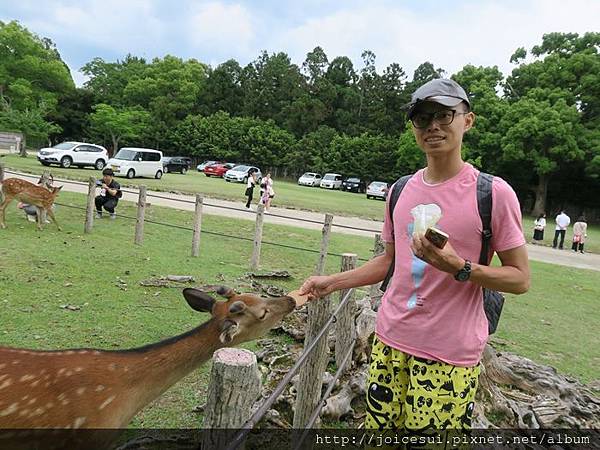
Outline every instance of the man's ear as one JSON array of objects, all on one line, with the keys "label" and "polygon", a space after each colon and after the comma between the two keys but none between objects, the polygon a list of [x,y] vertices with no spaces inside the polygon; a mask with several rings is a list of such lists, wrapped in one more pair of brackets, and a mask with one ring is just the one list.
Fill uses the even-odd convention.
[{"label": "man's ear", "polygon": [[465,124],[464,131],[466,132],[470,130],[473,126],[475,122],[476,117],[474,113],[471,110],[469,113],[465,114]]},{"label": "man's ear", "polygon": [[206,312],[212,312],[212,309],[215,303],[215,299],[203,291],[193,288],[185,288],[183,291],[183,295],[187,302],[191,308],[197,311]]}]

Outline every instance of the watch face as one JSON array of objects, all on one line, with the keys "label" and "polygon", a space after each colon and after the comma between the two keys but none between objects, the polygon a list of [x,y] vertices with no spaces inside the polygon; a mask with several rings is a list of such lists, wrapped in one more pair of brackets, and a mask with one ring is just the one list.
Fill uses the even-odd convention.
[{"label": "watch face", "polygon": [[470,276],[470,272],[464,271],[459,271],[461,272],[457,273],[456,278],[459,281],[466,281],[468,280]]}]

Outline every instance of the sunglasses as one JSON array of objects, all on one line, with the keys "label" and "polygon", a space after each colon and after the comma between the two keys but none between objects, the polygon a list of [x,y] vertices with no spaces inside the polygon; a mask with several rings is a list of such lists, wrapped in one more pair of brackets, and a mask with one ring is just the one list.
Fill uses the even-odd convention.
[{"label": "sunglasses", "polygon": [[458,112],[455,110],[450,109],[446,109],[430,113],[420,112],[414,113],[410,119],[412,123],[415,128],[422,129],[426,128],[435,120],[438,124],[443,125],[448,125],[452,123],[454,119],[455,115],[461,115],[468,114],[468,112]]}]

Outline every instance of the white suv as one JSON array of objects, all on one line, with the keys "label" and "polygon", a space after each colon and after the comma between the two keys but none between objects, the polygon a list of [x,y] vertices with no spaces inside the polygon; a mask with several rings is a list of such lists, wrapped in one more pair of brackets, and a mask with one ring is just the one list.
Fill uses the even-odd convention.
[{"label": "white suv", "polygon": [[59,165],[64,168],[75,166],[91,166],[101,171],[106,165],[109,159],[107,150],[103,147],[98,145],[80,142],[64,142],[49,148],[43,148],[38,151],[37,158],[40,163],[45,166],[49,166],[53,164]]}]

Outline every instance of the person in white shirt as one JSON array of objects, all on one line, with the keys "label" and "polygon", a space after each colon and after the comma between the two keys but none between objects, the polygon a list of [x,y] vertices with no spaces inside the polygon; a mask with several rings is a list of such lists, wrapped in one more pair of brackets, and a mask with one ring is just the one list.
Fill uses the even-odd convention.
[{"label": "person in white shirt", "polygon": [[555,222],[556,220],[555,234],[553,242],[553,248],[556,250],[558,241],[560,235],[560,242],[557,247],[562,250],[565,238],[566,230],[570,223],[570,217],[566,214],[564,210],[561,210],[561,213],[556,217]]},{"label": "person in white shirt", "polygon": [[252,201],[254,188],[257,182],[257,178],[255,170],[251,169],[248,171],[247,186],[245,193],[246,198],[247,196],[246,208],[249,209]]},{"label": "person in white shirt", "polygon": [[541,213],[534,222],[534,226],[533,243],[538,243],[544,239],[544,231],[546,224],[546,213]]}]

